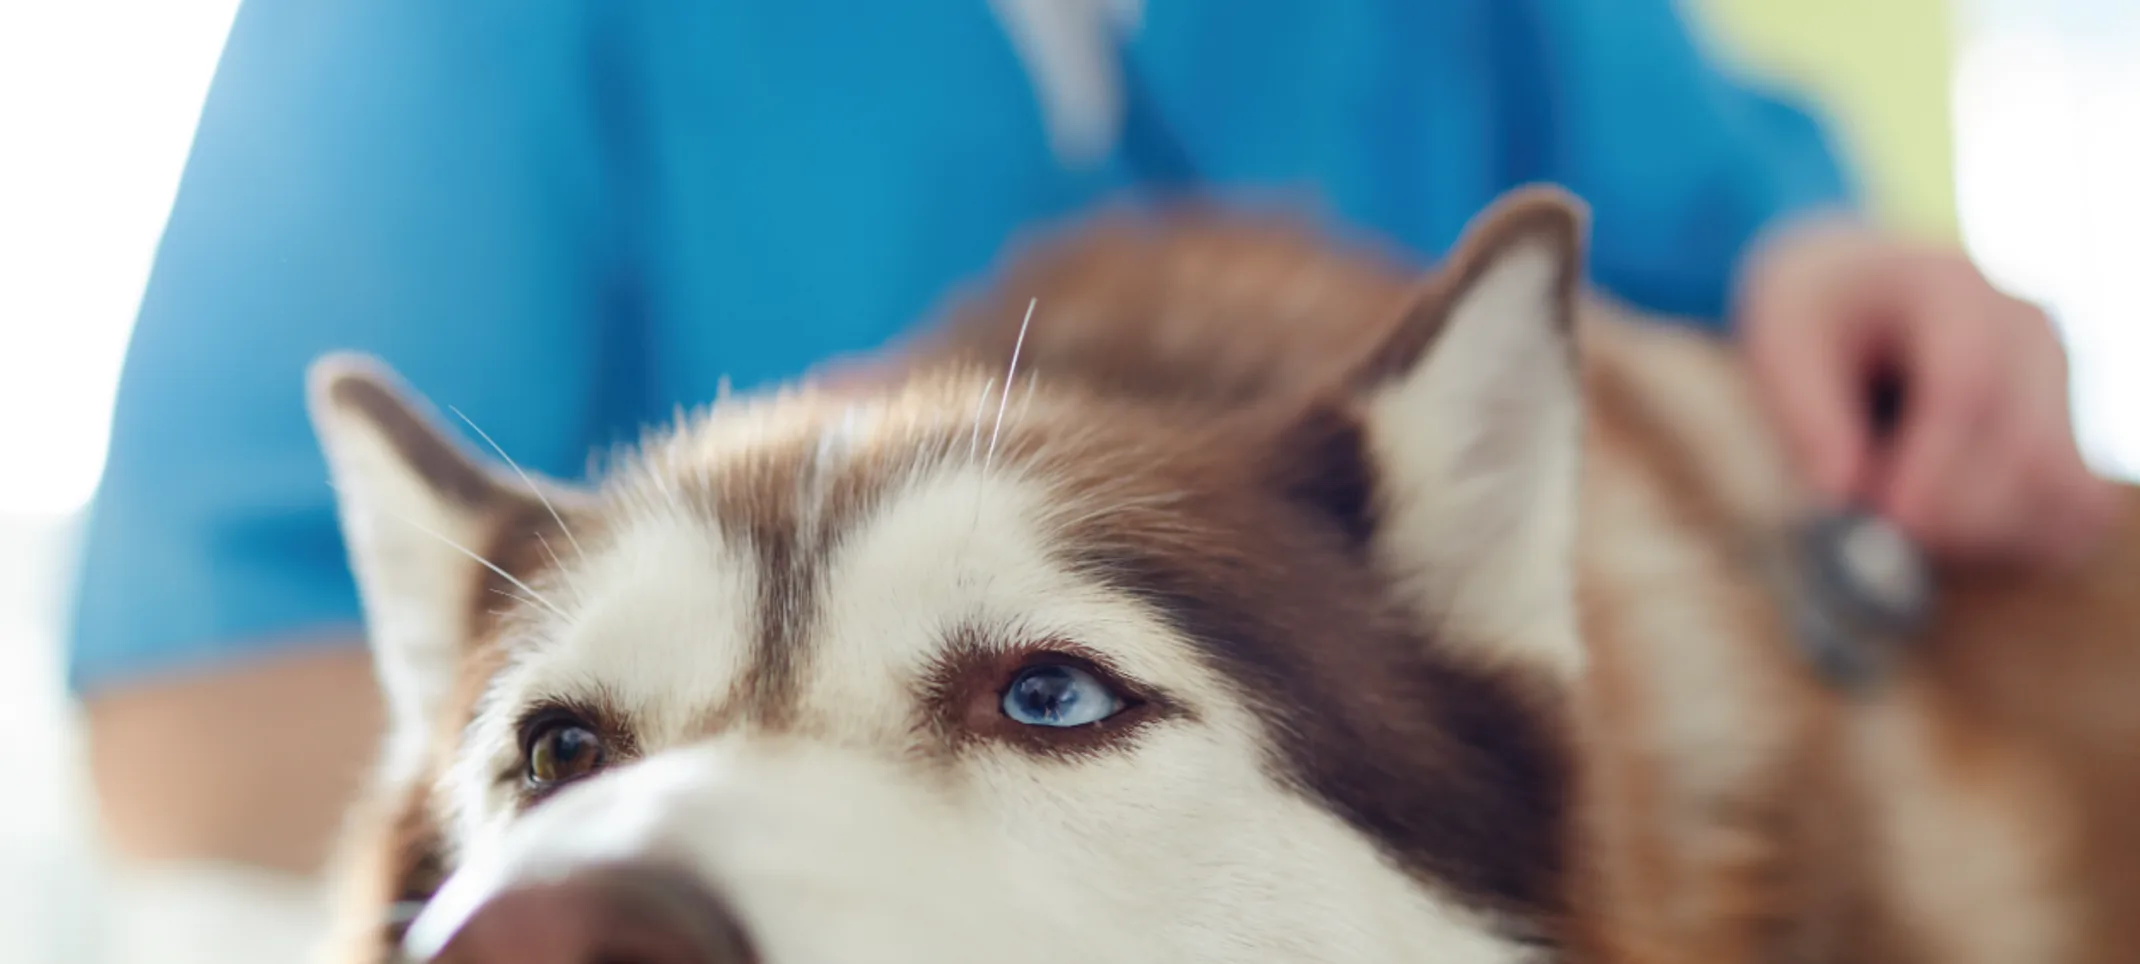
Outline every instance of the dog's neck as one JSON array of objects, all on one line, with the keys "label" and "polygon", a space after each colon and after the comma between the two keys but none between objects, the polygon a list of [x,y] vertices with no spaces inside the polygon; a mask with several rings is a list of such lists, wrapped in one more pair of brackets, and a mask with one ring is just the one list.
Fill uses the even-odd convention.
[{"label": "dog's neck", "polygon": [[1772,566],[1815,505],[1790,464],[1739,357],[1722,343],[1598,307],[1584,331],[1587,418],[1580,574],[1587,667],[1574,718],[1582,785],[1574,886],[1608,959],[1642,961],[1789,960],[1985,961],[2115,959],[2135,946],[2136,928],[2122,924],[2140,867],[2131,850],[2081,845],[2130,822],[2101,815],[2140,800],[2139,752],[2110,748],[2109,732],[2133,737],[2140,725],[2091,681],[2136,679],[2140,650],[2129,643],[2140,606],[2125,600],[2140,562],[2128,532],[2103,559],[2076,571],[2041,575],[1946,570],[1940,612],[1881,685],[1863,693],[1831,685],[1806,656],[1791,593]]},{"label": "dog's neck", "polygon": [[1799,801],[1818,768],[1799,754],[1827,696],[1797,661],[1763,564],[1780,552],[1790,527],[1806,504],[1731,352],[1710,338],[1627,321],[1600,305],[1584,327],[1586,430],[1579,578],[1588,666],[1573,719],[1583,784],[1576,886],[1611,960],[1748,960],[1783,941],[1827,943],[1812,927],[1811,906],[1840,892],[1842,848],[1817,845],[1839,827],[1811,824]]}]

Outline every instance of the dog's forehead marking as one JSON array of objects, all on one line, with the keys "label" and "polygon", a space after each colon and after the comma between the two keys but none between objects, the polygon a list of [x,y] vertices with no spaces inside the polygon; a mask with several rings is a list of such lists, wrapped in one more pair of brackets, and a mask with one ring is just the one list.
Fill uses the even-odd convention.
[{"label": "dog's forehead marking", "polygon": [[[1112,511],[1147,509],[1178,496],[1132,484],[1096,485],[1050,475],[1049,464],[1082,457],[1011,429],[995,464],[985,469],[945,442],[961,425],[869,445],[849,417],[828,423],[825,436],[781,439],[729,465],[661,483],[671,497],[632,501],[592,563],[570,576],[578,606],[572,625],[538,632],[513,690],[558,686],[634,694],[664,733],[680,734],[685,718],[779,727],[793,721],[805,684],[820,691],[809,700],[812,715],[837,720],[868,714],[831,698],[879,699],[899,693],[882,680],[909,680],[941,651],[956,628],[977,629],[989,647],[1059,642],[1099,649],[1127,673],[1214,695],[1223,683],[1179,640],[1155,645],[1169,630],[1152,610],[1076,568],[1063,540]],[[598,672],[625,676],[599,682]]]},{"label": "dog's forehead marking", "polygon": [[990,649],[1072,647],[1104,655],[1113,667],[1135,679],[1158,684],[1195,707],[1216,708],[1229,702],[1224,682],[1150,607],[1070,565],[1063,519],[1110,512],[1110,503],[1035,476],[1025,468],[986,470],[979,466],[955,464],[909,478],[827,560],[810,685],[804,701],[814,719],[846,720],[891,710],[868,702],[892,691],[871,681],[885,677],[911,679],[918,669],[939,660],[953,640]]}]

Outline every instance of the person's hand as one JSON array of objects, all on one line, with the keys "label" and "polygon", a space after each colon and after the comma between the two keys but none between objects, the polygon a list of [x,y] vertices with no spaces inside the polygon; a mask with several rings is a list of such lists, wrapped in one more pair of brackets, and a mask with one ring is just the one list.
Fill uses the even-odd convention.
[{"label": "person's hand", "polygon": [[[2119,504],[2114,487],[2090,472],[2078,450],[2070,422],[2066,356],[2055,331],[2041,309],[1996,290],[1958,251],[1895,241],[1841,222],[1808,222],[1781,229],[1753,248],[1741,272],[1736,308],[1743,340],[1757,383],[1790,448],[1820,497],[1881,512],[1934,554],[1974,561],[2056,562],[2084,556],[2108,528]],[[1891,439],[1878,437],[1869,414],[1869,385],[1885,374],[1902,388],[1903,405]]]}]

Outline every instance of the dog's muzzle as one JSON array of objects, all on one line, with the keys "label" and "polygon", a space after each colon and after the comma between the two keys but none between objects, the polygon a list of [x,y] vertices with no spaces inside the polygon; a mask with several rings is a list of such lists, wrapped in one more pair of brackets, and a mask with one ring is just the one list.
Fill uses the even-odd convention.
[{"label": "dog's muzzle", "polygon": [[409,935],[405,947],[409,960],[431,964],[751,964],[756,960],[740,923],[724,902],[687,873],[661,865],[634,863],[586,867],[559,879],[515,887],[484,900],[457,919],[427,915]]}]

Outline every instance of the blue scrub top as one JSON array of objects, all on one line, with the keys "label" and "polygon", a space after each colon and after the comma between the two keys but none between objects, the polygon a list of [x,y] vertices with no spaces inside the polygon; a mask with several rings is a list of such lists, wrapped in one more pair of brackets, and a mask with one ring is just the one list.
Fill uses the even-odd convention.
[{"label": "blue scrub top", "polygon": [[1636,304],[1716,322],[1735,260],[1755,230],[1783,213],[1849,200],[1845,179],[1818,124],[1800,107],[1718,72],[1701,56],[1669,0],[1150,0],[1118,52],[1139,93],[1112,154],[1095,164],[1065,164],[1052,151],[1035,81],[989,4],[976,0],[249,0],[230,34],[128,351],[103,484],[92,509],[72,637],[70,679],[77,692],[337,638],[360,614],[320,457],[303,411],[303,369],[322,352],[353,347],[380,355],[435,401],[464,411],[527,467],[566,478],[583,475],[588,453],[714,394],[723,375],[745,388],[893,339],[953,283],[980,273],[1011,234],[1158,177],[1190,176],[1218,191],[1312,198],[1328,214],[1434,257],[1498,193],[1521,182],[1558,181],[1593,205],[1593,281]]}]

